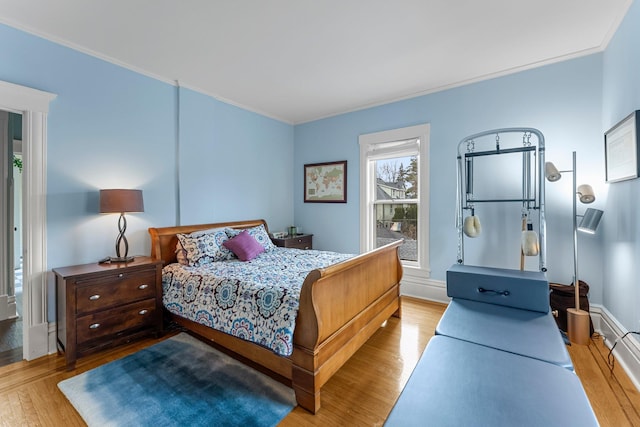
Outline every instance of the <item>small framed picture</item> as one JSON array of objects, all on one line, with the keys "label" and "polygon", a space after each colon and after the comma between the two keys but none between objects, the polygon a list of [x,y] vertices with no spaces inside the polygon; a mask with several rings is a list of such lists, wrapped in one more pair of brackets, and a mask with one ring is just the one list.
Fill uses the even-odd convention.
[{"label": "small framed picture", "polygon": [[347,160],[343,161],[308,164],[304,164],[304,202],[327,203],[347,203]]},{"label": "small framed picture", "polygon": [[637,178],[639,175],[639,151],[640,119],[640,110],[636,110],[605,133],[604,137],[605,141],[605,160],[606,182],[610,183]]}]

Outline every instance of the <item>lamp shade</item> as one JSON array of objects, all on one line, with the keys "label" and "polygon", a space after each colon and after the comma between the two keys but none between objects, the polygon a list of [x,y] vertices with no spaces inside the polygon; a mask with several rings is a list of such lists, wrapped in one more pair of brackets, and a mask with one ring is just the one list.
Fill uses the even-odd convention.
[{"label": "lamp shade", "polygon": [[591,234],[595,234],[595,232],[603,215],[603,211],[596,209],[588,208],[585,213],[578,227],[578,230],[584,232]]},{"label": "lamp shade", "polygon": [[545,176],[548,181],[553,182],[558,181],[562,176],[561,174],[552,162],[546,162],[545,165]]},{"label": "lamp shade", "polygon": [[137,212],[144,212],[142,190],[130,189],[105,189],[100,191],[100,213],[114,213]]},{"label": "lamp shade", "polygon": [[585,204],[587,204],[591,203],[595,201],[595,197],[594,192],[591,186],[587,184],[583,184],[578,187],[576,191],[579,196],[580,201]]}]

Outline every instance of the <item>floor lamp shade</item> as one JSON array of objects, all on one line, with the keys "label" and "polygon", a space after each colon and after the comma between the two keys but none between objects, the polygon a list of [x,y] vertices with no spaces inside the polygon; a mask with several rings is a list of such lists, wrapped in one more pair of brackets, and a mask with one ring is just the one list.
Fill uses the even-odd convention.
[{"label": "floor lamp shade", "polygon": [[578,227],[578,230],[584,232],[591,234],[595,234],[595,232],[603,215],[603,211],[596,209],[588,208],[585,213]]},{"label": "floor lamp shade", "polygon": [[595,200],[595,196],[593,190],[591,186],[587,184],[583,184],[578,187],[576,191],[579,196],[581,203],[588,204],[593,203]]},{"label": "floor lamp shade", "polygon": [[[133,189],[106,189],[100,191],[100,213],[120,213],[118,224],[119,233],[115,243],[116,257],[107,257],[101,262],[128,262],[134,259],[128,256],[128,242],[125,236],[126,224],[125,212],[143,212],[144,210],[142,191]],[[121,246],[124,246],[124,254],[121,253]]]},{"label": "floor lamp shade", "polygon": [[561,174],[556,167],[552,162],[546,162],[545,165],[545,176],[550,182],[554,182],[559,180],[562,176]]}]

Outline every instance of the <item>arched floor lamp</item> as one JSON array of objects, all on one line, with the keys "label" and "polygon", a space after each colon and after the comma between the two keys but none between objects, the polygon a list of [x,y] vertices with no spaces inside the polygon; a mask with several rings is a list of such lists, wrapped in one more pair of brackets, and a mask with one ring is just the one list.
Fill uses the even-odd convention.
[{"label": "arched floor lamp", "polygon": [[577,222],[578,215],[577,212],[577,198],[581,203],[589,204],[595,201],[595,196],[592,187],[586,184],[577,186],[576,171],[576,153],[574,150],[573,155],[573,169],[559,172],[553,163],[549,162],[545,163],[545,175],[548,181],[553,182],[558,181],[562,176],[563,172],[573,172],[573,242],[575,307],[567,309],[567,331],[570,341],[577,344],[588,345],[590,338],[590,329],[589,312],[580,309],[580,298],[578,272],[578,261],[577,230],[594,234],[602,216],[603,211],[596,209],[588,208],[583,216],[579,226]]}]

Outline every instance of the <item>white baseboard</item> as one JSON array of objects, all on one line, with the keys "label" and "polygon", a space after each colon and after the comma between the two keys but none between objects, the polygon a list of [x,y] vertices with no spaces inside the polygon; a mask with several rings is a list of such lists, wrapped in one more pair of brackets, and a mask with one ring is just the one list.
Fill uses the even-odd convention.
[{"label": "white baseboard", "polygon": [[52,354],[57,352],[57,324],[54,322],[50,322],[48,328],[48,354]]},{"label": "white baseboard", "polygon": [[39,324],[33,325],[29,328],[28,335],[28,341],[26,341],[26,337],[23,337],[23,356],[27,361],[33,360],[46,355],[47,353],[47,348],[45,348],[47,335],[48,335],[48,323],[41,323]]},{"label": "white baseboard", "polygon": [[605,345],[610,349],[617,342],[612,354],[616,357],[616,362],[622,367],[636,388],[640,391],[640,341],[638,335],[630,334],[623,339],[623,335],[628,332],[607,309],[599,305],[593,304],[590,307],[591,316],[594,324],[594,329],[603,336]]},{"label": "white baseboard", "polygon": [[450,299],[447,295],[445,282],[429,279],[425,279],[417,280],[411,277],[404,277],[401,281],[401,295],[404,295],[437,302],[448,304]]}]

